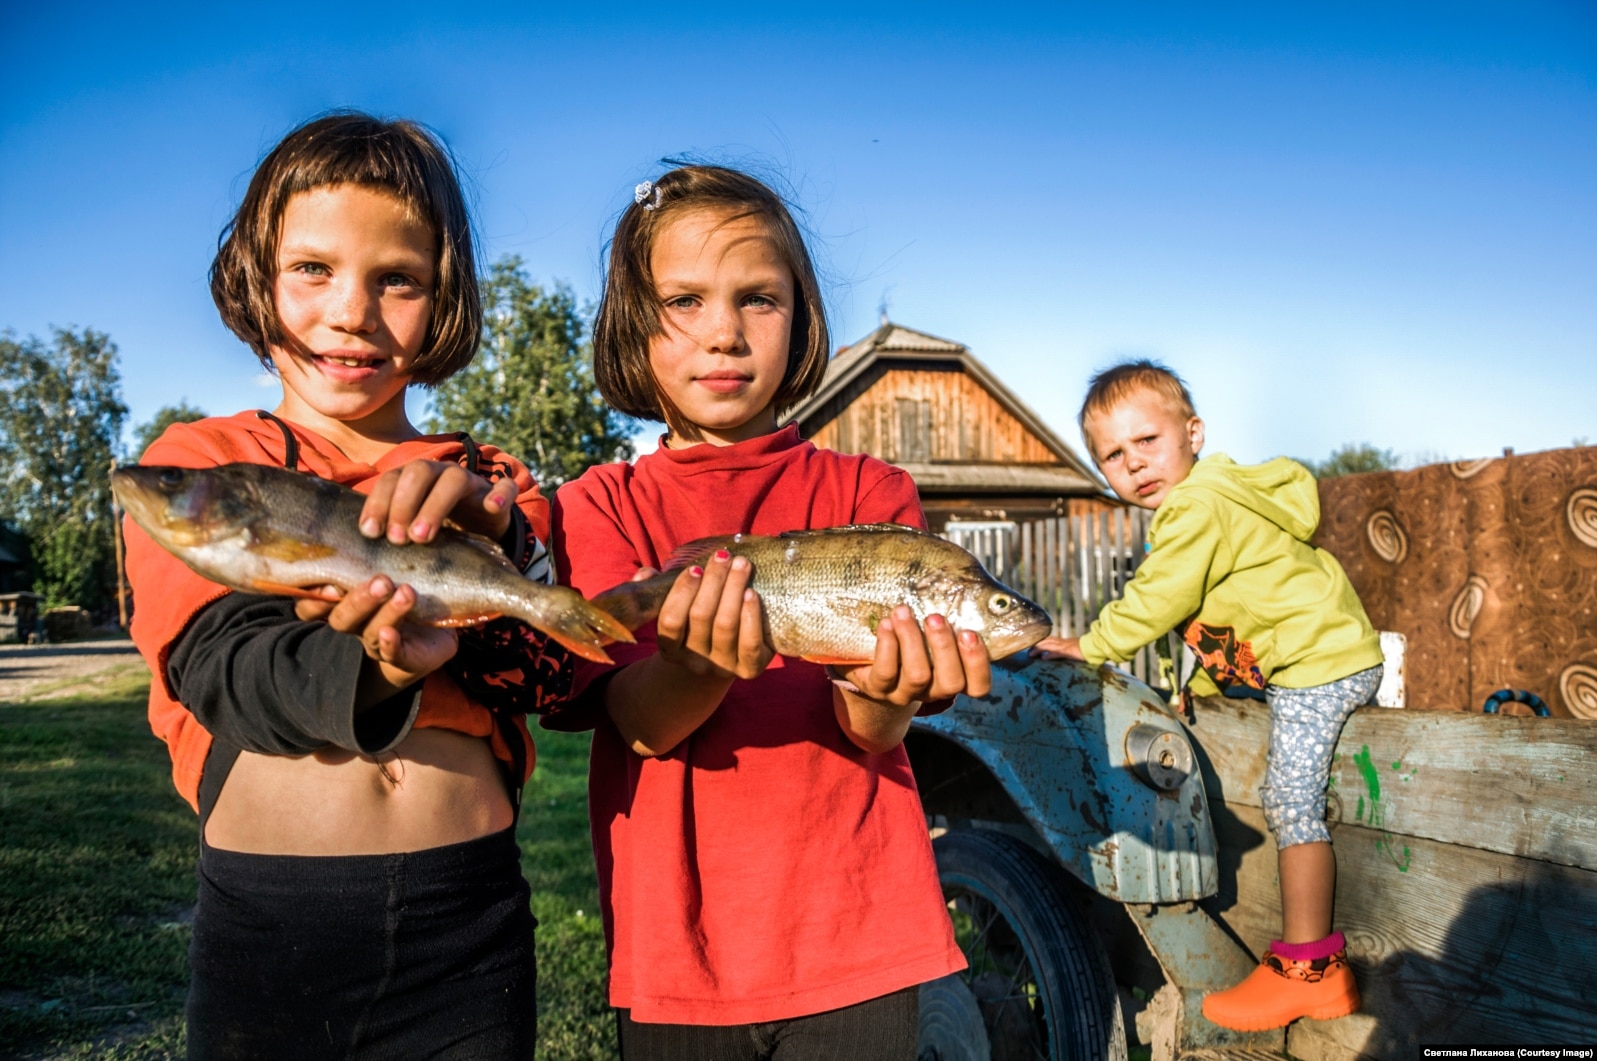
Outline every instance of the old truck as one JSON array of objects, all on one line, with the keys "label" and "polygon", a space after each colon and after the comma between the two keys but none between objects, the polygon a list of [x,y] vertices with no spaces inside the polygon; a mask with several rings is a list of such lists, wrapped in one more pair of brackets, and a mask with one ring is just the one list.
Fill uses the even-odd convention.
[{"label": "old truck", "polygon": [[[1333,1022],[1299,1021],[1284,1032],[1235,1036],[1201,1018],[1201,995],[1237,982],[1281,928],[1275,850],[1258,804],[1269,718],[1264,702],[1214,698],[1173,710],[1165,694],[1112,669],[1019,660],[1005,663],[988,698],[963,698],[946,714],[917,721],[908,741],[952,915],[971,969],[924,989],[923,1058],[1123,1058],[1130,1047],[1156,1061],[1215,1051],[1321,1059],[1418,1057],[1418,1045],[1597,1043],[1597,482],[1597,446],[1578,447],[1322,480],[1318,544],[1342,562],[1375,626],[1406,638],[1406,696],[1355,713],[1338,742],[1327,809],[1339,867],[1335,916],[1364,995],[1363,1011]],[[1118,524],[1063,521],[990,556],[1007,582],[1050,608],[1064,633],[1078,633],[1139,562],[1146,512]],[[1505,688],[1536,693],[1555,717],[1489,714]],[[1157,678],[1146,657],[1133,669]]]},{"label": "old truck", "polygon": [[1412,1058],[1420,1044],[1597,1042],[1597,743],[1597,722],[1368,707],[1354,713],[1334,759],[1328,814],[1338,859],[1337,914],[1365,998],[1362,1012],[1333,1022],[1299,1021],[1284,1032],[1232,1034],[1201,1017],[1201,996],[1243,978],[1280,926],[1275,850],[1258,807],[1268,720],[1263,702],[1199,698],[1184,711],[1144,684],[1112,668],[1016,659],[998,668],[992,693],[916,722],[907,743],[933,834],[939,870],[969,970],[922,988],[922,1061],[1125,1058],[1130,1048],[1160,1061],[1191,1055]]}]

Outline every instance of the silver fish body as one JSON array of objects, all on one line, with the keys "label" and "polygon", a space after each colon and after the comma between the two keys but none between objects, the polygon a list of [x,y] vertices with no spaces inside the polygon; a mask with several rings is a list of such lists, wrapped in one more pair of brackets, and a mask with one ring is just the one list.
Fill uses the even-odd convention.
[{"label": "silver fish body", "polygon": [[991,658],[997,659],[1029,647],[1050,634],[1053,622],[1042,608],[994,580],[968,551],[935,535],[897,524],[871,524],[766,536],[742,535],[704,539],[687,544],[674,554],[666,571],[649,579],[623,584],[596,596],[593,601],[633,629],[656,616],[682,565],[703,564],[720,548],[748,559],[753,567],[752,585],[762,598],[773,647],[779,654],[832,663],[861,662],[873,659],[878,625],[898,604],[908,605],[921,623],[931,614],[941,614],[957,629],[974,631],[982,637]]},{"label": "silver fish body", "polygon": [[206,579],[242,592],[309,595],[313,588],[330,585],[346,591],[380,574],[413,588],[418,596],[410,618],[435,625],[467,625],[505,615],[525,621],[585,658],[608,661],[602,644],[632,640],[628,629],[569,589],[529,581],[488,540],[447,527],[432,542],[395,545],[382,538],[368,539],[357,529],[363,495],[332,481],[264,465],[241,463],[197,469],[154,466],[123,467],[113,472],[112,487],[121,506],[152,539]]}]

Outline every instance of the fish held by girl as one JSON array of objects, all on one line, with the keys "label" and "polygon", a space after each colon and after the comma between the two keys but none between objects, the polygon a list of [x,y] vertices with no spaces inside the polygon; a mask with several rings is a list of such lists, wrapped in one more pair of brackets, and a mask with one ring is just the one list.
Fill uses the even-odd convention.
[{"label": "fish held by girl", "polygon": [[321,598],[318,588],[331,585],[345,591],[380,574],[414,589],[418,598],[409,618],[416,622],[440,626],[472,625],[506,615],[528,623],[583,658],[610,663],[603,644],[634,640],[626,627],[570,589],[525,579],[492,541],[446,526],[433,542],[394,545],[383,538],[367,539],[357,529],[364,498],[354,490],[326,480],[270,466],[242,463],[196,469],[155,466],[120,467],[112,475],[112,488],[121,506],[154,541],[208,580],[241,592]]},{"label": "fish held by girl", "polygon": [[860,665],[873,660],[879,623],[899,604],[910,606],[920,624],[931,614],[942,614],[953,627],[980,635],[992,660],[1026,649],[1051,633],[1052,623],[1047,611],[994,580],[970,553],[951,542],[909,526],[885,523],[786,533],[776,536],[737,535],[696,540],[679,548],[659,575],[613,587],[592,600],[633,630],[654,618],[683,567],[705,563],[718,549],[749,559],[754,571],[752,584],[763,602],[773,649],[780,654],[833,665]]}]

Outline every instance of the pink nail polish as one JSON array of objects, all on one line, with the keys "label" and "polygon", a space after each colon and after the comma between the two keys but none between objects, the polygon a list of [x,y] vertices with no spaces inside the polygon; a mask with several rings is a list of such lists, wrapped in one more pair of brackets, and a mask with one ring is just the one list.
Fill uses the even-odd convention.
[{"label": "pink nail polish", "polygon": [[698,565],[694,565],[689,568],[689,574],[693,577],[702,577],[703,573],[703,569]]},{"label": "pink nail polish", "polygon": [[730,559],[730,553],[726,550],[722,549],[717,551],[714,555],[716,560],[725,561]]}]

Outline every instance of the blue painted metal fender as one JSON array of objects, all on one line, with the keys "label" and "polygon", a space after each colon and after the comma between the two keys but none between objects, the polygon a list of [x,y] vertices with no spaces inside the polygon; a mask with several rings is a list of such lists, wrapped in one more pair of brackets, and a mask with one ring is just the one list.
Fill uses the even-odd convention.
[{"label": "blue painted metal fender", "polygon": [[1104,896],[1122,903],[1166,903],[1190,901],[1214,894],[1218,888],[1216,843],[1203,783],[1182,725],[1154,690],[1114,669],[1017,657],[994,667],[992,692],[982,699],[960,696],[948,712],[915,720],[914,727],[952,742],[976,757],[994,776],[1064,867]]}]

